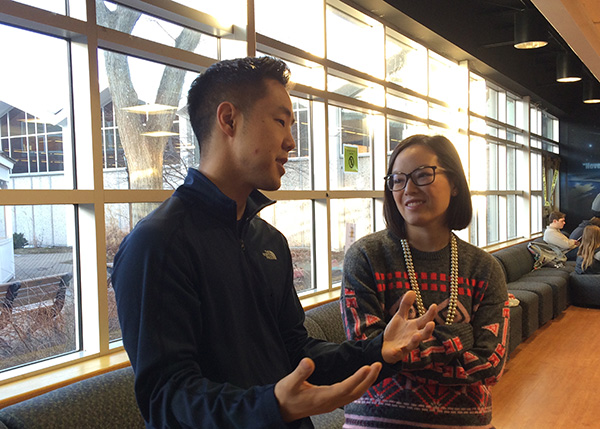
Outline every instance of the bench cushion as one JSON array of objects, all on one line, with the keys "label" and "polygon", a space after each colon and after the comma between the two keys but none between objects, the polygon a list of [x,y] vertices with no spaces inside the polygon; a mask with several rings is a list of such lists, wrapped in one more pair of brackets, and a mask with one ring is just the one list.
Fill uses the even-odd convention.
[{"label": "bench cushion", "polygon": [[513,352],[516,347],[521,343],[523,338],[522,329],[522,322],[523,310],[521,306],[517,306],[513,307],[510,307],[510,319],[509,330],[508,353],[509,355]]},{"label": "bench cushion", "polygon": [[345,421],[344,409],[339,408],[331,412],[310,417],[315,428],[316,429],[341,429]]},{"label": "bench cushion", "polygon": [[492,255],[500,261],[506,275],[506,279],[507,283],[517,281],[524,275],[532,271],[534,262],[531,254],[527,248],[527,243],[522,243],[507,248],[496,251]]},{"label": "bench cushion", "polygon": [[546,277],[551,278],[555,277],[566,280],[568,282],[570,272],[564,270],[560,268],[542,267],[542,268],[532,271],[524,275],[523,278],[527,278]]},{"label": "bench cushion", "polygon": [[518,299],[523,310],[522,321],[522,333],[523,339],[529,338],[539,327],[539,298],[537,294],[533,292],[525,290],[513,289],[509,291]]},{"label": "bench cushion", "polygon": [[[343,326],[340,303],[336,300],[305,311],[305,327],[308,333],[311,337],[331,342],[340,343],[344,342],[346,338]],[[316,429],[329,429],[342,428],[345,420],[343,408],[339,408],[331,412],[310,417]]]},{"label": "bench cushion", "polygon": [[84,428],[94,429],[119,428],[145,428],[144,421],[138,409],[134,394],[134,377],[131,366],[89,378],[7,407],[0,410],[0,421],[10,428],[44,429],[48,428],[61,429]]},{"label": "bench cushion", "polygon": [[530,275],[522,276],[522,281],[530,281],[543,282],[551,286],[553,293],[553,318],[557,317],[567,308],[568,294],[568,282],[569,274],[565,279],[563,276],[555,275],[543,275],[543,273],[536,275]]},{"label": "bench cushion", "polygon": [[340,304],[337,300],[319,306],[306,311],[305,326],[310,336],[314,338],[325,340],[331,342],[340,343],[346,340],[341,313]]},{"label": "bench cushion", "polygon": [[518,281],[509,283],[507,285],[509,292],[514,293],[513,290],[524,290],[532,292],[538,295],[539,303],[539,326],[542,326],[553,318],[553,290],[547,283],[534,281]]},{"label": "bench cushion", "polygon": [[600,274],[578,274],[574,272],[570,274],[570,281],[569,285],[570,291],[570,300],[572,304],[582,307],[600,307]]}]

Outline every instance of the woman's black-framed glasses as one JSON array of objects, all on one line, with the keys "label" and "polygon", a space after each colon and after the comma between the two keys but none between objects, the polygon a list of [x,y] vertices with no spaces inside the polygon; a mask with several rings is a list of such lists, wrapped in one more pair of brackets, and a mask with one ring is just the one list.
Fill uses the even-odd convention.
[{"label": "woman's black-framed glasses", "polygon": [[[403,173],[393,173],[384,177],[388,188],[391,191],[402,191],[407,185],[409,177],[416,186],[425,186],[434,182],[436,173],[437,166],[422,166],[407,174]],[[439,170],[440,174],[444,170]]]}]

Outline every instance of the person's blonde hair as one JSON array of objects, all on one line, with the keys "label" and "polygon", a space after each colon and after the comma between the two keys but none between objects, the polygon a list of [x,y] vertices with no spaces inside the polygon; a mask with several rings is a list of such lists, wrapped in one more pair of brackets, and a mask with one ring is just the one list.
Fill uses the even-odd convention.
[{"label": "person's blonde hair", "polygon": [[593,262],[595,252],[600,246],[600,227],[593,225],[589,225],[584,228],[581,240],[581,244],[578,250],[577,255],[583,258],[581,267],[584,272]]}]

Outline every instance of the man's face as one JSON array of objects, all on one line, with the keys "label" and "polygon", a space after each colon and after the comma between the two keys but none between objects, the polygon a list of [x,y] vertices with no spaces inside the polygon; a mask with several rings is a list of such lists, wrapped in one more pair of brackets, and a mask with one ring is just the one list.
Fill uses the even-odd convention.
[{"label": "man's face", "polygon": [[288,159],[288,152],[295,148],[295,143],[291,133],[291,128],[295,120],[293,114],[291,99],[285,87],[278,82],[270,79],[265,82],[266,92],[264,96],[255,102],[250,112],[243,113],[243,120],[242,131],[239,137],[234,155],[235,159],[236,169],[242,176],[238,178],[241,186],[248,186],[252,189],[275,190],[281,186],[281,178],[285,172],[284,165]]},{"label": "man's face", "polygon": [[565,218],[561,218],[559,219],[554,221],[554,223],[557,229],[562,229],[564,226],[566,222],[566,220]]}]

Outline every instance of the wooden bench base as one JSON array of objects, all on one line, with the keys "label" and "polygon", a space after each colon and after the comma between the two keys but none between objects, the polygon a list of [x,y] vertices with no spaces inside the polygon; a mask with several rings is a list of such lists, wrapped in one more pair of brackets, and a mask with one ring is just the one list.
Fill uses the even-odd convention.
[{"label": "wooden bench base", "polygon": [[67,286],[73,277],[72,273],[63,273],[55,275],[23,280],[0,284],[0,296],[4,295],[0,307],[0,328],[4,326],[14,312],[21,312],[37,310],[43,311],[48,318],[55,318],[61,311],[64,306]]}]

